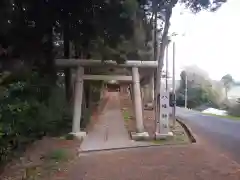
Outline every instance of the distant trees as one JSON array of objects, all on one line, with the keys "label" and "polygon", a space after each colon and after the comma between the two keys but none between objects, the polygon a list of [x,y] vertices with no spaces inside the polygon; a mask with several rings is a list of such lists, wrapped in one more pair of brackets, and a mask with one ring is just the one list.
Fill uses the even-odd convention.
[{"label": "distant trees", "polygon": [[221,79],[221,83],[222,82],[225,88],[226,99],[227,97],[228,99],[228,92],[233,84],[234,83],[234,79],[233,78],[230,74],[228,74],[224,75]]},{"label": "distant trees", "polygon": [[217,82],[212,81],[208,76],[206,72],[205,72],[201,69],[197,67],[194,67],[190,66],[185,68],[185,70],[181,72],[181,77],[180,86],[178,90],[177,91],[177,99],[180,104],[183,104],[185,93],[184,95],[186,84],[186,75],[187,77],[187,83],[188,101],[188,105],[193,108],[204,104],[213,107],[220,107],[222,103],[224,100],[224,96],[221,85]]}]

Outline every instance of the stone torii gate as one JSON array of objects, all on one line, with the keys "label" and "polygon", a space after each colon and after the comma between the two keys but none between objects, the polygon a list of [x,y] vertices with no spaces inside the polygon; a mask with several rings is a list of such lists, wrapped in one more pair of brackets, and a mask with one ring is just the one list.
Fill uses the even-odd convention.
[{"label": "stone torii gate", "polygon": [[[132,135],[134,139],[145,138],[149,137],[148,133],[145,131],[143,123],[142,101],[141,92],[140,81],[139,68],[157,68],[157,61],[130,61],[132,60],[127,61],[123,64],[118,64],[114,61],[110,60],[104,61],[99,60],[81,59],[56,59],[55,62],[58,67],[71,68],[77,68],[75,79],[74,78],[75,84],[75,88],[73,118],[72,132],[75,136],[80,137],[86,136],[86,132],[82,132],[80,129],[80,123],[82,114],[82,110],[83,90],[83,86],[84,80],[112,80],[127,81],[132,82],[133,87],[133,91],[134,99],[133,97],[136,122],[136,126],[137,132],[133,133]],[[84,74],[84,67],[108,67],[127,68],[131,68],[132,76],[120,75],[94,75]],[[160,134],[158,130],[156,130],[156,134]],[[164,136],[166,135],[166,131],[163,135]]]}]

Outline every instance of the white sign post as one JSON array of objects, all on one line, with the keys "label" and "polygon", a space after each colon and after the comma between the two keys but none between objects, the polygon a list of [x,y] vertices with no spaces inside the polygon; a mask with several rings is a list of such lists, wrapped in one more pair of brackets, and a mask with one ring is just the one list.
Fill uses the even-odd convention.
[{"label": "white sign post", "polygon": [[169,115],[170,111],[169,100],[169,92],[167,91],[163,91],[160,93],[159,102],[160,100],[159,106],[160,104],[160,111],[159,116],[157,121],[158,127],[156,134],[156,139],[162,139],[167,137],[168,136],[172,136],[172,133],[170,132],[169,125]]},{"label": "white sign post", "polygon": [[169,92],[163,91],[165,92],[161,92],[160,99],[160,134],[168,134],[169,130],[169,114],[170,110],[169,105]]}]

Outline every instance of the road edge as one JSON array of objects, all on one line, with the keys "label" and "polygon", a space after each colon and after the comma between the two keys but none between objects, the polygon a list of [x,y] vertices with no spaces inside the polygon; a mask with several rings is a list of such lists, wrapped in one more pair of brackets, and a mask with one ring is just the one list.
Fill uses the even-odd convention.
[{"label": "road edge", "polygon": [[194,134],[191,129],[191,128],[186,125],[181,119],[182,118],[176,117],[176,121],[183,127],[189,138],[192,143],[196,143],[197,142],[196,139],[193,134]]}]

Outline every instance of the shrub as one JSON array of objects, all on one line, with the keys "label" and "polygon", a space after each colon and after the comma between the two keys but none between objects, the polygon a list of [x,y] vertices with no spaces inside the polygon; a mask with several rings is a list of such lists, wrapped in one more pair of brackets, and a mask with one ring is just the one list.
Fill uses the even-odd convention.
[{"label": "shrub", "polygon": [[240,104],[236,104],[235,106],[229,107],[228,112],[229,115],[236,116],[240,117]]},{"label": "shrub", "polygon": [[49,153],[47,157],[48,159],[56,161],[56,162],[65,161],[67,160],[69,155],[68,154],[67,150],[63,149],[57,149]]},{"label": "shrub", "polygon": [[24,78],[13,77],[8,83],[0,86],[0,102],[1,100],[0,109],[0,163],[9,159],[14,152],[25,149],[26,145],[46,135],[58,135],[62,133],[69,132],[69,128],[71,127],[70,112],[66,103],[64,90],[60,87],[48,85],[46,79],[41,77],[36,73],[32,73]]}]

